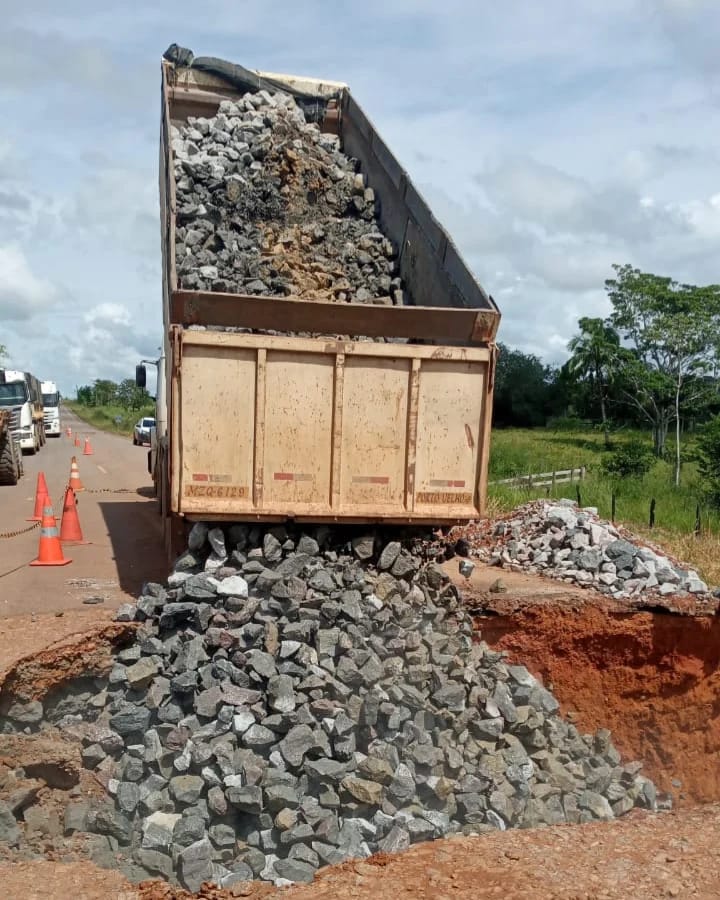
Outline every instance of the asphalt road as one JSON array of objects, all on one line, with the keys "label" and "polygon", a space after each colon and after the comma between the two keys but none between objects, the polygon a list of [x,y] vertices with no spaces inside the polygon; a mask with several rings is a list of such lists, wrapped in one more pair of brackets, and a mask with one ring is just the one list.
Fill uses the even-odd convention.
[{"label": "asphalt road", "polygon": [[[167,570],[159,517],[147,468],[147,447],[135,447],[130,439],[95,430],[68,411],[62,411],[63,436],[49,439],[38,455],[24,457],[25,475],[15,487],[0,486],[0,535],[28,528],[27,518],[32,516],[38,471],[44,472],[59,527],[65,489],[69,480],[71,457],[76,456],[82,481],[86,490],[78,494],[78,513],[86,545],[65,547],[65,556],[73,559],[69,565],[54,567],[30,567],[29,563],[38,555],[39,528],[8,539],[0,536],[0,618],[36,613],[50,613],[77,608],[87,609],[90,598],[102,598],[102,608],[113,608],[136,597],[144,581],[164,580]],[[94,454],[87,457],[63,432],[68,425],[83,437],[89,436]]]}]

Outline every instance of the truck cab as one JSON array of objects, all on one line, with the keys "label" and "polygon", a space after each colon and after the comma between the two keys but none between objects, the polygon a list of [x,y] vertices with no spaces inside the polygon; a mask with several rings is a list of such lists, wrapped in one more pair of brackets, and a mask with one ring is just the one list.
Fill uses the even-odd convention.
[{"label": "truck cab", "polygon": [[0,408],[8,409],[11,415],[10,430],[23,451],[32,454],[37,453],[44,442],[44,431],[42,419],[38,420],[37,409],[42,410],[42,398],[34,396],[31,383],[26,373],[13,370],[4,370],[0,379]]},{"label": "truck cab", "polygon": [[60,396],[56,383],[49,381],[44,381],[40,383],[43,402],[44,416],[44,426],[46,435],[59,437],[61,435],[60,412],[59,408]]}]

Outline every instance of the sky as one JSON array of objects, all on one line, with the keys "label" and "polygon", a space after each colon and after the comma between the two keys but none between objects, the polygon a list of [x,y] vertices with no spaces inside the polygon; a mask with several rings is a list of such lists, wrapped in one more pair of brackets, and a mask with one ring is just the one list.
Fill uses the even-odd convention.
[{"label": "sky", "polygon": [[161,55],[172,42],[191,48],[197,56],[218,56],[251,68],[345,81],[449,232],[481,284],[493,295],[503,315],[499,340],[555,364],[562,362],[579,316],[608,314],[604,285],[616,262],[693,283],[720,282],[720,5],[716,0],[506,0],[501,4],[478,0],[367,0],[362,4],[340,0],[242,0],[154,2],[150,0],[25,0],[4,9],[0,43],[0,108],[5,112],[0,137],[0,343],[7,346],[12,366],[58,382],[65,395],[96,378],[131,378],[139,358],[155,358],[161,341],[161,282],[157,184]]}]

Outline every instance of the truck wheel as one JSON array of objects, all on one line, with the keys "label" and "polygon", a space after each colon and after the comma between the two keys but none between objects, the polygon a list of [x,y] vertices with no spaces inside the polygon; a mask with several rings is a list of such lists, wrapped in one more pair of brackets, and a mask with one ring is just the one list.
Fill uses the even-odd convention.
[{"label": "truck wheel", "polygon": [[0,485],[16,485],[19,479],[20,469],[17,458],[15,444],[12,435],[7,432],[0,436]]}]

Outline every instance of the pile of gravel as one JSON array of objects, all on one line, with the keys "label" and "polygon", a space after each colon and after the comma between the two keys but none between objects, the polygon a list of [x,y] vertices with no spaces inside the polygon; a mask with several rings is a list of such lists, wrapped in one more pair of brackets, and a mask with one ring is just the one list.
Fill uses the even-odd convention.
[{"label": "pile of gravel", "polygon": [[[256,878],[280,883],[311,880],[318,867],[450,834],[612,818],[637,806],[656,809],[656,790],[637,764],[623,765],[605,729],[585,737],[559,715],[558,702],[527,670],[473,640],[472,624],[443,571],[395,541],[378,548],[372,535],[332,546],[326,530],[301,535],[236,525],[223,530],[195,524],[188,549],[165,585],[148,584],[136,604],[120,608],[118,619],[141,621],[134,643],[119,652],[105,687],[64,704],[59,724],[83,738],[83,762],[106,784],[114,801],[84,812],[83,828],[106,837],[110,849],[132,859],[138,873],[160,874],[195,891],[205,879],[225,886]],[[58,711],[45,709],[44,718],[58,722]],[[44,714],[33,709],[33,728]]]},{"label": "pile of gravel", "polygon": [[595,508],[579,508],[573,501],[565,500],[554,503],[535,502],[519,508],[512,517],[494,525],[488,545],[476,548],[472,553],[487,563],[533,574],[544,574],[563,581],[589,587],[618,599],[651,592],[664,596],[686,592],[697,595],[708,594],[708,587],[695,570],[682,568],[657,551],[631,542],[615,526],[599,518]]},{"label": "pile of gravel", "polygon": [[316,124],[308,123],[291,95],[264,91],[221,102],[217,115],[211,118],[190,117],[183,126],[170,128],[177,201],[176,262],[180,288],[366,303],[399,304],[406,302],[397,272],[397,248],[381,233],[376,216],[377,201],[373,189],[367,185],[355,162],[340,152],[338,137],[322,133]]}]

